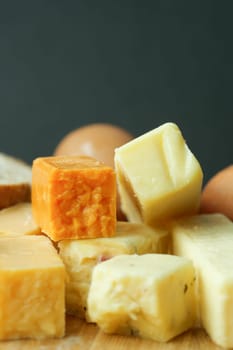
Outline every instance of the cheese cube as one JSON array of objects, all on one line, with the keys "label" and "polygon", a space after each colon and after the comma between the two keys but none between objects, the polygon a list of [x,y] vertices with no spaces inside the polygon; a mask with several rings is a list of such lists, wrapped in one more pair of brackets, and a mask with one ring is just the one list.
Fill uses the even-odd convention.
[{"label": "cheese cube", "polygon": [[166,231],[159,229],[155,230],[143,224],[137,224],[126,222],[117,222],[116,236],[109,238],[101,238],[85,240],[63,240],[58,243],[59,253],[65,265],[68,276],[66,284],[66,307],[68,313],[84,318],[88,321],[89,319],[87,305],[87,299],[92,272],[95,265],[116,255],[123,254],[166,253],[168,248],[168,235]]},{"label": "cheese cube", "polygon": [[0,239],[0,340],[5,340],[23,338],[34,338],[63,337],[65,329],[65,303],[64,299],[65,279],[65,271],[64,266],[50,240],[46,236],[5,236]]},{"label": "cheese cube", "polygon": [[7,208],[0,210],[0,237],[2,233],[3,234],[24,235],[34,234],[38,234],[41,232],[39,226],[35,222],[34,217],[33,219],[32,212],[31,203],[23,202],[25,203],[19,203]]},{"label": "cheese cube", "polygon": [[68,156],[64,157],[56,157],[38,158],[33,162],[32,175],[32,206],[34,218],[43,231],[54,241],[58,241],[64,239],[73,239],[103,237],[113,236],[115,232],[116,220],[116,180],[114,170],[100,162],[92,158],[83,156],[77,157]]},{"label": "cheese cube", "polygon": [[227,218],[221,214],[203,214],[180,220],[174,223],[173,230],[173,249],[175,254],[187,257],[193,260],[197,272],[200,310],[199,311],[201,324],[214,342],[222,347],[233,348],[233,334],[232,330],[233,320],[233,229],[233,223]]},{"label": "cheese cube", "polygon": [[190,328],[195,324],[196,316],[195,287],[195,278],[194,269],[190,260],[170,255],[160,254],[148,254],[144,255],[125,255],[117,256],[96,266],[93,271],[92,279],[88,299],[88,305],[90,317],[92,321],[97,323],[102,330],[107,333],[133,334],[141,337],[163,342],[167,341]]},{"label": "cheese cube", "polygon": [[199,207],[203,174],[199,163],[189,149],[178,127],[172,123],[166,123],[161,126],[131,141],[115,150],[115,164],[120,196],[123,210],[129,221],[136,222],[143,222],[153,226],[159,223],[163,223],[172,218],[183,215],[196,213]]}]

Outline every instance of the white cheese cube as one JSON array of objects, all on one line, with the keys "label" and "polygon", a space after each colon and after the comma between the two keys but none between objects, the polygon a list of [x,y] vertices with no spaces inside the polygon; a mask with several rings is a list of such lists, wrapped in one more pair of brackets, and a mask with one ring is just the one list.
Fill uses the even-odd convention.
[{"label": "white cheese cube", "polygon": [[159,229],[153,229],[143,224],[137,224],[126,222],[117,222],[116,235],[110,238],[87,239],[79,240],[63,240],[58,243],[59,253],[65,265],[68,276],[66,284],[66,305],[67,313],[75,315],[84,318],[88,321],[87,298],[93,267],[100,262],[111,258],[116,255],[123,254],[167,253],[168,237],[167,231]]},{"label": "white cheese cube", "polygon": [[193,262],[197,272],[198,282],[198,296],[200,309],[199,314],[201,324],[214,342],[222,347],[233,348],[233,334],[232,330],[233,322],[233,223],[222,214],[206,214],[204,215],[198,215],[188,218],[182,219],[174,223],[173,228],[173,250],[175,254],[190,258]]},{"label": "white cheese cube", "polygon": [[163,223],[172,218],[188,214],[195,214],[199,208],[203,174],[199,163],[188,147],[178,127],[172,123],[166,123],[161,126],[131,141],[115,150],[115,165],[117,176],[118,186],[121,199],[122,209],[129,221],[136,222],[143,222],[152,226],[157,225],[159,221]]},{"label": "white cheese cube", "polygon": [[146,254],[144,255],[125,255],[117,256],[96,266],[93,271],[92,280],[89,292],[88,301],[89,314],[92,321],[97,323],[102,330],[107,333],[133,334],[141,337],[163,342],[167,341],[190,328],[195,324],[196,318],[195,281],[194,269],[192,263],[189,259],[163,254]]}]

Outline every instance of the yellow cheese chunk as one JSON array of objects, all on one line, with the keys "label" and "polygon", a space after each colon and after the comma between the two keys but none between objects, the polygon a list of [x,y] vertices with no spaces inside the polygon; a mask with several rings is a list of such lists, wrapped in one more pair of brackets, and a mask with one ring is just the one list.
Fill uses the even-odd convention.
[{"label": "yellow cheese chunk", "polygon": [[189,149],[178,127],[172,123],[166,123],[161,126],[139,137],[116,149],[115,154],[115,164],[117,175],[118,186],[123,210],[129,221],[136,222],[143,222],[152,226],[178,216],[189,214],[195,214],[199,207],[203,175],[201,168],[199,163]]},{"label": "yellow cheese chunk", "polygon": [[135,224],[127,222],[117,222],[116,236],[109,238],[103,238],[83,240],[63,240],[58,243],[59,253],[65,265],[68,277],[66,284],[66,304],[67,312],[89,320],[87,306],[87,298],[93,267],[100,262],[111,258],[116,255],[123,254],[166,253],[168,248],[168,235],[166,231],[158,229],[153,229],[143,224]]},{"label": "yellow cheese chunk", "polygon": [[64,300],[65,278],[65,271],[64,266],[54,247],[48,238],[44,236],[5,236],[0,239],[0,340],[5,340],[23,338],[36,338],[59,337],[64,336],[65,326],[65,304]]},{"label": "yellow cheese chunk", "polygon": [[3,234],[23,235],[38,234],[41,232],[39,226],[36,224],[32,215],[32,210],[31,203],[24,203],[20,203],[4,209],[0,210],[0,237],[2,233]]},{"label": "yellow cheese chunk", "polygon": [[173,227],[173,249],[175,254],[187,257],[192,259],[197,272],[198,280],[198,294],[200,309],[199,311],[201,324],[214,342],[222,347],[229,348],[233,348],[233,334],[232,330],[233,320],[233,225],[231,221],[221,214],[209,214],[205,215],[198,215],[177,221]]},{"label": "yellow cheese chunk", "polygon": [[93,271],[92,279],[88,299],[89,314],[92,321],[97,323],[104,332],[109,333],[132,334],[162,342],[167,341],[190,328],[195,324],[196,317],[195,284],[195,278],[194,269],[189,259],[163,254],[146,254],[144,255],[125,255],[117,256],[96,266]]}]

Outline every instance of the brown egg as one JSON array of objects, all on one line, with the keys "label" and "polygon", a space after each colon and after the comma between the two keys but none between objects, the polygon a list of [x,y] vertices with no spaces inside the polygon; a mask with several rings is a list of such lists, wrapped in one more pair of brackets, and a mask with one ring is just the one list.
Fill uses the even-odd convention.
[{"label": "brown egg", "polygon": [[204,188],[202,194],[201,203],[201,207],[200,209],[201,213],[221,213],[233,220],[233,164],[220,171],[214,176],[210,179]]},{"label": "brown egg", "polygon": [[[58,156],[65,155],[87,155],[95,158],[103,162],[107,165],[114,167],[114,150],[118,147],[133,139],[133,135],[127,131],[120,127],[113,125],[105,123],[97,123],[84,126],[74,130],[67,134],[59,143],[54,151],[54,155]],[[117,215],[118,220],[124,220],[125,218],[120,209],[120,202],[118,196]]]},{"label": "brown egg", "polygon": [[58,145],[55,150],[54,155],[88,155],[102,161],[106,164],[110,166],[114,167],[114,152],[115,148],[119,147],[133,138],[133,136],[128,132],[120,127],[109,124],[100,123],[96,123],[81,127],[72,131],[63,138]]}]

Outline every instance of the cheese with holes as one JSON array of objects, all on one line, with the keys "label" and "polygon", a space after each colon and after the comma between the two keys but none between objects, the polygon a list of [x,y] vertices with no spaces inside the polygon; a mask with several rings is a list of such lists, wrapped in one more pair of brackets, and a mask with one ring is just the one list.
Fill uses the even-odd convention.
[{"label": "cheese with holes", "polygon": [[23,235],[38,234],[41,232],[39,227],[36,223],[33,217],[32,212],[31,203],[24,202],[26,203],[19,203],[10,207],[0,210],[0,236],[3,234]]},{"label": "cheese with holes", "polygon": [[32,175],[32,206],[34,218],[41,229],[46,234],[54,241],[65,239],[94,238],[99,237],[112,236],[115,234],[116,218],[116,179],[114,170],[100,162],[90,157],[82,156],[62,156],[60,157],[52,157],[38,158],[33,162]]},{"label": "cheese with holes", "polygon": [[116,255],[123,254],[134,254],[157,253],[167,253],[169,238],[166,231],[159,229],[153,229],[143,224],[137,224],[126,222],[117,222],[116,235],[110,238],[102,238],[83,240],[63,240],[58,243],[59,253],[65,265],[68,277],[66,284],[66,304],[67,312],[89,321],[87,305],[87,297],[91,280],[92,271],[95,265],[101,262],[109,259]]},{"label": "cheese with holes", "polygon": [[155,225],[159,222],[163,223],[172,218],[189,214],[193,214],[197,212],[199,207],[203,175],[202,170],[199,163],[188,147],[177,125],[170,123],[166,123],[161,126],[131,141],[115,150],[115,164],[122,206],[122,209],[130,222],[143,222],[150,225]]},{"label": "cheese with holes", "polygon": [[141,337],[163,342],[167,341],[190,328],[195,324],[196,318],[195,277],[194,269],[192,263],[189,259],[163,254],[147,254],[143,255],[125,255],[117,256],[96,266],[93,271],[92,279],[88,299],[89,314],[92,321],[97,323],[102,330],[107,333],[133,334]]},{"label": "cheese with holes", "polygon": [[4,340],[26,338],[39,338],[62,337],[65,331],[65,298],[64,294],[65,284],[65,270],[62,262],[51,242],[46,236],[5,236],[0,239],[0,340]]},{"label": "cheese with holes", "polygon": [[233,334],[232,330],[233,320],[233,229],[233,223],[222,214],[203,214],[180,220],[174,223],[172,236],[173,238],[173,249],[175,254],[191,258],[197,271],[198,281],[198,295],[200,308],[199,312],[201,324],[214,342],[219,345],[225,348],[233,348]]}]

